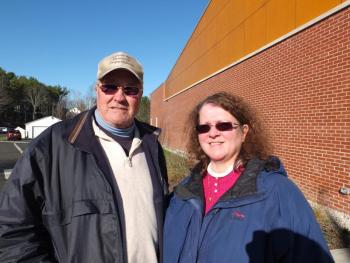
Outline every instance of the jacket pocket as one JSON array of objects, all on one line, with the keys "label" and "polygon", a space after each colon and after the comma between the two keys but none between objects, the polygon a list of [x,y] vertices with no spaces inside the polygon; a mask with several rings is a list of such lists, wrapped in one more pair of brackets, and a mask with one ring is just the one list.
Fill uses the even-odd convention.
[{"label": "jacket pocket", "polygon": [[66,225],[71,223],[72,219],[76,217],[92,214],[115,214],[117,213],[115,205],[113,201],[107,200],[80,200],[74,202],[71,206],[64,209],[56,213],[52,213],[43,211],[43,221],[50,225]]}]

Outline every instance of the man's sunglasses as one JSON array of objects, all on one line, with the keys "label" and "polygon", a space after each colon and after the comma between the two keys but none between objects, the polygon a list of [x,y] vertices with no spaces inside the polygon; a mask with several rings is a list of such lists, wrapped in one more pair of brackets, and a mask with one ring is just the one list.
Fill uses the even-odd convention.
[{"label": "man's sunglasses", "polygon": [[139,94],[140,90],[141,89],[134,85],[130,85],[112,84],[100,84],[100,88],[103,92],[107,94],[111,94],[115,93],[118,89],[119,88],[121,88],[124,94],[128,96],[135,96]]},{"label": "man's sunglasses", "polygon": [[219,131],[230,131],[234,129],[237,129],[240,125],[235,123],[227,122],[219,122],[214,125],[205,124],[201,124],[196,126],[196,130],[198,134],[203,134],[209,132],[212,126],[216,126],[214,127]]}]

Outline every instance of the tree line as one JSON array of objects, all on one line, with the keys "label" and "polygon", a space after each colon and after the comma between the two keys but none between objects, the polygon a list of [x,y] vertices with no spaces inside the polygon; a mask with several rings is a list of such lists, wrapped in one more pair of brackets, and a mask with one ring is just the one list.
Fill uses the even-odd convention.
[{"label": "tree line", "polygon": [[46,116],[52,115],[61,119],[64,114],[62,105],[59,104],[68,96],[69,92],[67,88],[57,85],[53,86],[45,84],[33,77],[18,76],[12,72],[7,72],[0,67],[0,121],[2,125],[11,124],[12,126],[23,125],[24,123]]},{"label": "tree line", "polygon": [[[95,97],[93,94],[82,96],[78,93],[72,92],[68,89],[59,85],[47,85],[32,77],[18,76],[12,72],[7,72],[0,67],[0,126],[7,126],[11,127],[20,126],[24,127],[25,123],[47,116],[54,116],[62,120],[71,117],[80,112],[90,108],[95,105]],[[140,110],[137,116],[139,120],[147,122],[149,121],[150,102],[148,97],[142,97],[141,101]],[[79,111],[70,111],[75,108]],[[92,93],[93,86],[90,87]]]}]

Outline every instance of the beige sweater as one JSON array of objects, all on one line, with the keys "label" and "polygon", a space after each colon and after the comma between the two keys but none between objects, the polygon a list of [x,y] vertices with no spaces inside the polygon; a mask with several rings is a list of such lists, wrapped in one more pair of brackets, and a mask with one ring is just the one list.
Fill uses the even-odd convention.
[{"label": "beige sweater", "polygon": [[126,231],[127,253],[129,263],[147,262],[148,263],[157,262],[156,248],[158,243],[157,224],[154,204],[153,199],[153,188],[149,170],[144,152],[142,148],[142,141],[140,138],[137,128],[128,157],[120,145],[100,129],[93,120],[93,127],[95,134],[98,138],[108,158],[121,194],[124,210]]}]

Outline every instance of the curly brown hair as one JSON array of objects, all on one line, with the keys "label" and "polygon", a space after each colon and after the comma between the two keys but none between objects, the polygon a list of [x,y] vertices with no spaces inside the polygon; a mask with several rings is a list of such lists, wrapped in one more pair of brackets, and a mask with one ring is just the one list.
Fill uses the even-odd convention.
[{"label": "curly brown hair", "polygon": [[188,118],[189,125],[187,126],[188,130],[186,134],[189,134],[187,145],[187,150],[192,164],[199,161],[197,168],[199,168],[201,172],[206,169],[210,161],[209,157],[203,151],[199,143],[196,127],[199,123],[199,113],[202,107],[206,104],[212,104],[222,108],[228,112],[237,119],[240,125],[248,125],[249,129],[248,133],[242,146],[239,154],[239,158],[242,162],[244,166],[252,158],[266,159],[272,152],[272,145],[264,128],[256,113],[250,105],[238,96],[225,92],[219,92],[208,97],[195,106]]}]

